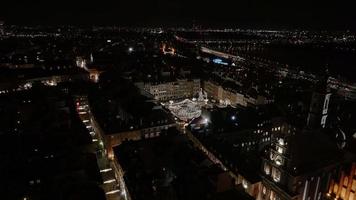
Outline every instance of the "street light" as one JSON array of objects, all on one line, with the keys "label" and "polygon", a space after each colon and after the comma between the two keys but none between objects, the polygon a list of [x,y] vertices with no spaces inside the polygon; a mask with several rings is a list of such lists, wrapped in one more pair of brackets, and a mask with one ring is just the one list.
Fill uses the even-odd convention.
[{"label": "street light", "polygon": [[208,124],[209,121],[208,118],[203,118],[203,124]]}]

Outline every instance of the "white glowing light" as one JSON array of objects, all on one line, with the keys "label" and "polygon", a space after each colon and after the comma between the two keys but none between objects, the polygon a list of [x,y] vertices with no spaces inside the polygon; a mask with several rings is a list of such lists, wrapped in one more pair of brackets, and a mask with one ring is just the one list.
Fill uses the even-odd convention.
[{"label": "white glowing light", "polygon": [[204,118],[203,121],[204,124],[208,124],[208,119],[206,118]]},{"label": "white glowing light", "polygon": [[103,182],[104,184],[108,184],[116,181],[115,179],[111,179]]},{"label": "white glowing light", "polygon": [[105,172],[112,171],[112,168],[108,168],[100,170],[100,172]]},{"label": "white glowing light", "polygon": [[120,190],[116,189],[118,190],[113,190],[105,193],[108,194],[106,195],[113,194],[120,192]]},{"label": "white glowing light", "polygon": [[285,144],[283,139],[281,137],[278,141],[279,144],[283,146]]}]

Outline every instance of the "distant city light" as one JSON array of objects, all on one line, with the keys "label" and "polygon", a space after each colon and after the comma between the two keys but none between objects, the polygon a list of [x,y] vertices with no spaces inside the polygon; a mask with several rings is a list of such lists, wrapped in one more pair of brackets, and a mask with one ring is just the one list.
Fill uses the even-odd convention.
[{"label": "distant city light", "polygon": [[211,60],[216,64],[228,65],[228,63],[227,62],[223,62],[223,60],[219,58],[214,58],[216,59]]}]

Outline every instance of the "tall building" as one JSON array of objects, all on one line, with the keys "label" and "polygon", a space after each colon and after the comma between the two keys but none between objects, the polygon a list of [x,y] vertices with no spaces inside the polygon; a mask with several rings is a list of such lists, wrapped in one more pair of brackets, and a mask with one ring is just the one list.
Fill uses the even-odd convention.
[{"label": "tall building", "polygon": [[308,114],[307,123],[308,127],[313,128],[321,128],[319,127],[325,128],[327,120],[330,100],[331,94],[330,90],[328,89],[327,82],[325,81],[320,81],[322,82],[318,83],[316,88],[312,95],[312,96],[309,113]]},{"label": "tall building", "polygon": [[356,199],[356,194],[355,196],[356,190],[356,163],[352,163],[352,165],[348,165],[347,167],[341,168],[341,170],[336,170],[335,176],[334,176],[330,182],[330,183],[327,194],[327,199],[344,200],[352,200]]},{"label": "tall building", "polygon": [[262,185],[260,191],[260,195],[258,199],[285,200],[289,199],[298,200],[318,200],[323,198],[326,193],[333,171],[342,157],[336,145],[329,141],[329,138],[325,137],[321,132],[309,131],[295,132],[290,129],[285,129],[285,127],[281,127],[281,130],[274,131],[273,136],[273,141],[271,147],[267,150],[262,162]]}]

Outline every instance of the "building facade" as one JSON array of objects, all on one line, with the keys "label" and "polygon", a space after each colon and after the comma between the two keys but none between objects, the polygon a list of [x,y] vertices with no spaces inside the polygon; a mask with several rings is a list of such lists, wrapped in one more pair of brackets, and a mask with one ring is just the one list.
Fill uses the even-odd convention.
[{"label": "building facade", "polygon": [[356,163],[352,163],[352,164],[340,170],[337,170],[334,177],[331,179],[326,196],[327,199],[342,200],[352,200],[356,199],[356,194],[355,196],[356,190]]},{"label": "building facade", "polygon": [[267,151],[265,156],[262,160],[262,164],[261,168],[262,182],[258,199],[265,200],[269,199],[272,200],[316,200],[323,199],[325,194],[333,171],[337,165],[336,157],[338,157],[334,148],[324,148],[328,145],[321,143],[316,146],[315,141],[322,136],[311,132],[296,132],[292,127],[278,127],[277,129],[278,133],[273,134],[273,141],[271,146]]},{"label": "building facade", "polygon": [[237,105],[247,107],[245,106],[252,105],[261,105],[271,103],[272,101],[261,95],[259,95],[255,98],[249,96],[238,92],[233,90],[233,89],[224,88],[220,85],[211,81],[204,81],[203,86],[204,91],[206,91],[208,95],[208,97],[214,99],[219,102],[223,104],[235,106]]},{"label": "building facade", "polygon": [[167,101],[171,100],[180,99],[190,98],[197,94],[200,90],[201,86],[200,81],[200,79],[194,79],[190,80],[186,79],[182,79],[176,81],[157,84],[147,83],[138,83],[136,84],[140,89],[145,91],[153,95],[154,99],[161,101]]}]

